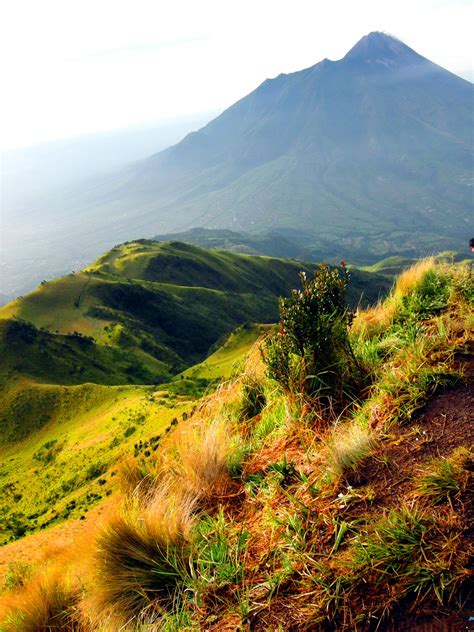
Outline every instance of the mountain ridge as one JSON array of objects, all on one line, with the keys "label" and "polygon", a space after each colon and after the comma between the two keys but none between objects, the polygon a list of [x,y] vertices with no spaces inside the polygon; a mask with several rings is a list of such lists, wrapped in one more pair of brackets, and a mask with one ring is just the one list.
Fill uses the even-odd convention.
[{"label": "mountain ridge", "polygon": [[[344,57],[336,61],[324,60],[308,68],[268,79],[201,129],[186,136],[180,143],[107,177],[95,179],[79,190],[68,190],[29,229],[29,247],[36,249],[34,257],[24,257],[22,276],[29,267],[44,279],[79,267],[120,241],[197,228],[230,230],[258,235],[270,231],[296,231],[312,251],[350,260],[352,253],[367,253],[363,265],[388,256],[402,255],[415,258],[444,250],[463,250],[473,214],[472,180],[473,140],[473,85],[443,69],[392,37],[375,32],[361,39]],[[11,295],[15,288],[5,285],[4,292]],[[52,244],[47,254],[43,243]]]},{"label": "mountain ridge", "polygon": [[[136,165],[114,195],[123,209],[135,199],[143,211],[142,216],[158,227],[165,223],[176,231],[200,226],[257,232],[269,228],[294,227],[312,231],[315,238],[332,236],[333,241],[353,229],[362,234],[367,230],[370,243],[400,231],[391,244],[400,243],[416,251],[413,231],[432,242],[458,243],[472,207],[469,180],[472,85],[436,65],[397,40],[376,32],[359,41],[342,60],[321,62],[306,69],[267,80],[204,127],[186,136],[181,142]],[[381,52],[398,63],[368,63]]]}]

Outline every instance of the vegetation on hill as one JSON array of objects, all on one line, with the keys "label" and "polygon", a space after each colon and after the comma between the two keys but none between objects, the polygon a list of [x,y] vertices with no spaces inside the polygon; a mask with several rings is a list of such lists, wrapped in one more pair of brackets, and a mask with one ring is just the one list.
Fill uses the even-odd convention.
[{"label": "vegetation on hill", "polygon": [[[376,306],[352,314],[343,303],[344,277],[323,267],[305,280],[304,288],[281,303],[282,324],[263,342],[266,365],[257,347],[249,354],[244,372],[205,399],[192,415],[178,422],[155,453],[126,461],[120,472],[122,491],[102,523],[76,540],[73,551],[66,550],[33,566],[19,562],[10,568],[1,602],[4,613],[2,628],[5,632],[45,629],[88,630],[339,630],[400,629],[435,617],[450,626],[462,621],[462,609],[467,602],[473,541],[468,522],[472,514],[470,393],[467,382],[472,372],[474,280],[466,268],[427,260],[401,274],[389,296]],[[268,358],[276,344],[291,370],[282,376]],[[313,341],[315,322],[322,337]]]},{"label": "vegetation on hill", "polygon": [[[316,264],[207,250],[179,242],[159,243],[143,240],[120,245],[112,249],[83,271],[40,285],[36,291],[11,303],[0,309],[0,318],[19,318],[52,332],[92,337],[99,347],[90,348],[90,353],[114,358],[110,348],[123,352],[121,361],[118,354],[108,366],[118,363],[124,371],[125,353],[128,359],[129,382],[157,383],[169,380],[171,376],[204,359],[217,341],[245,322],[274,323],[278,316],[276,299],[281,295],[287,295],[297,282],[299,270],[305,270],[310,275]],[[350,297],[352,304],[374,301],[388,289],[389,284],[383,276],[355,271],[355,282]],[[110,379],[105,382],[97,375],[91,379],[100,383],[117,383]]]},{"label": "vegetation on hill", "polygon": [[[96,504],[109,497],[116,488],[117,462],[129,453],[148,456],[159,448],[160,441],[182,417],[188,414],[197,398],[213,383],[238,371],[248,352],[263,330],[264,326],[243,326],[232,332],[205,362],[190,369],[170,383],[153,386],[127,385],[129,357],[122,368],[124,359],[117,351],[94,345],[92,341],[76,336],[52,335],[19,321],[0,321],[1,380],[0,397],[0,514],[2,525],[0,544],[17,539],[71,519],[84,518]],[[26,491],[24,481],[29,481]]]},{"label": "vegetation on hill", "polygon": [[[257,257],[244,257],[215,253],[177,243],[160,245],[148,242],[126,244],[110,251],[88,270],[40,285],[37,291],[3,308],[0,323],[0,460],[2,466],[0,511],[3,527],[0,542],[7,542],[72,517],[82,517],[115,487],[111,475],[118,460],[137,446],[143,452],[156,450],[159,436],[215,381],[229,376],[261,331],[260,326],[244,325],[228,336],[235,326],[254,317],[263,321],[276,319],[276,295],[287,292],[297,277],[297,263]],[[27,494],[23,491],[23,480],[32,480]],[[189,367],[189,371],[175,377],[178,370]],[[96,465],[102,475],[90,475]],[[195,359],[204,363],[188,367]],[[259,288],[267,283],[269,291]]]}]

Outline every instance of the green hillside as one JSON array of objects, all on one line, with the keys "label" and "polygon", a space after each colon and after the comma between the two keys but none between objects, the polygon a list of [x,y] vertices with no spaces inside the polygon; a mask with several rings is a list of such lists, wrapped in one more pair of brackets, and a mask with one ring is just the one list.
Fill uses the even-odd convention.
[{"label": "green hillside", "polygon": [[[70,517],[79,517],[114,488],[112,473],[121,457],[135,451],[146,458],[158,447],[158,437],[170,427],[212,383],[231,376],[244,362],[247,353],[267,327],[250,322],[272,323],[278,318],[277,297],[288,294],[297,284],[301,269],[311,276],[316,264],[207,250],[178,242],[161,243],[141,241],[126,243],[112,249],[85,270],[38,286],[36,291],[0,308],[0,461],[2,469],[0,515],[6,527],[3,542],[41,529]],[[353,271],[352,303],[372,301],[387,291],[388,283],[383,276]],[[24,480],[30,480],[28,495],[21,488]]]},{"label": "green hillside", "polygon": [[[68,519],[81,517],[116,488],[116,464],[123,456],[134,452],[135,444],[145,457],[158,448],[160,435],[166,434],[176,418],[190,409],[189,398],[182,398],[165,391],[154,392],[152,387],[83,385],[69,386],[40,385],[23,381],[17,384],[17,395],[0,393],[2,435],[0,435],[0,467],[2,474],[0,481],[0,520],[4,527],[0,536],[0,544]],[[8,407],[9,397],[14,402]],[[8,423],[5,437],[5,419]]]},{"label": "green hillside", "polygon": [[[146,459],[155,453],[162,437],[192,408],[195,397],[212,381],[227,378],[244,360],[247,353],[265,328],[257,325],[239,328],[226,339],[203,364],[192,367],[174,382],[157,387],[126,385],[131,378],[126,369],[121,374],[119,363],[123,358],[120,352],[77,337],[48,334],[20,321],[0,320],[0,384],[0,517],[3,527],[0,537],[1,544],[67,520],[81,517],[117,489],[117,462],[129,454]],[[26,494],[24,481],[29,481]]]},{"label": "green hillside", "polygon": [[[300,270],[311,274],[317,265],[296,261],[207,250],[178,242],[159,243],[143,240],[116,246],[83,271],[41,285],[32,293],[15,301],[0,309],[0,318],[18,318],[62,335],[78,333],[92,338],[101,348],[93,347],[98,354],[113,349],[126,353],[129,363],[122,355],[115,370],[128,370],[131,377],[128,382],[161,382],[189,366],[204,359],[213,345],[237,326],[246,322],[274,322],[277,318],[277,296],[288,294],[297,284]],[[364,302],[373,302],[388,289],[389,282],[381,276],[354,271],[351,302],[356,305],[362,296]],[[77,344],[90,344],[81,340]]]},{"label": "green hillside", "polygon": [[[83,516],[116,489],[117,461],[132,453],[145,459],[154,454],[160,443],[160,438],[193,407],[194,393],[200,394],[209,382],[229,377],[234,370],[243,363],[248,352],[266,327],[256,325],[239,328],[224,341],[205,362],[189,369],[174,382],[159,386],[111,385],[129,380],[126,370],[121,374],[113,359],[120,353],[79,338],[48,334],[24,323],[15,321],[0,321],[1,386],[0,391],[0,467],[2,474],[0,481],[0,518],[4,526],[0,538],[1,544],[66,520]],[[101,352],[106,356],[107,366],[99,367],[96,355]],[[75,345],[88,344],[83,355],[74,355]],[[29,481],[27,494],[23,483]],[[70,369],[79,366],[80,371]]]},{"label": "green hillside", "polygon": [[222,345],[202,362],[191,367],[185,370],[181,375],[186,378],[205,380],[214,380],[223,378],[227,379],[241,372],[246,358],[251,348],[259,338],[271,329],[271,325],[255,325],[245,325],[238,328],[227,337]]}]

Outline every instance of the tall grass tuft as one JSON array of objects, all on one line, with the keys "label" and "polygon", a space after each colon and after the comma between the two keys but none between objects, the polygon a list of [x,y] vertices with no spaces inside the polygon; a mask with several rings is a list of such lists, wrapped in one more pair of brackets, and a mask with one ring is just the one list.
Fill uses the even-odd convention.
[{"label": "tall grass tuft", "polygon": [[174,481],[174,485],[180,486],[184,493],[190,493],[198,497],[204,502],[213,498],[224,490],[229,482],[229,464],[238,441],[237,435],[233,432],[231,422],[222,415],[217,414],[209,419],[205,419],[198,416],[182,426],[177,428],[166,445],[160,469],[162,475]]},{"label": "tall grass tuft", "polygon": [[132,493],[148,494],[151,488],[156,484],[157,474],[156,461],[152,461],[143,459],[138,459],[130,456],[119,463],[118,474],[118,479],[121,489],[124,494],[134,494]]},{"label": "tall grass tuft", "polygon": [[237,418],[243,420],[248,420],[258,415],[262,410],[266,403],[266,395],[263,380],[250,376],[244,375],[241,381],[240,395],[235,405],[234,413]]},{"label": "tall grass tuft", "polygon": [[444,501],[450,501],[461,492],[467,489],[469,481],[472,476],[469,470],[472,466],[473,459],[472,454],[466,447],[460,447],[447,459],[440,459],[433,462],[429,468],[416,480],[416,493],[421,496],[428,497],[435,505]]},{"label": "tall grass tuft", "polygon": [[103,622],[104,618],[109,621],[109,625],[123,625],[128,622],[136,621],[147,611],[158,611],[163,605],[172,603],[181,580],[183,567],[187,562],[189,537],[196,507],[196,496],[184,495],[162,484],[144,506],[135,499],[128,502],[107,522],[98,538],[94,577],[90,589],[95,593],[88,607],[92,620]]},{"label": "tall grass tuft", "polygon": [[423,285],[428,275],[431,277],[436,274],[436,268],[435,259],[431,257],[423,260],[406,270],[398,277],[394,287],[388,297],[373,307],[365,310],[358,310],[352,324],[352,330],[353,334],[361,336],[364,338],[371,338],[375,335],[382,333],[389,328],[400,314],[403,308],[403,303],[411,297],[416,296]]},{"label": "tall grass tuft", "polygon": [[373,432],[368,428],[354,422],[342,429],[336,428],[327,444],[327,458],[331,477],[335,480],[339,480],[350,474],[353,474],[361,464],[373,451],[375,444],[375,440]]},{"label": "tall grass tuft", "polygon": [[40,631],[49,632],[78,632],[83,629],[77,617],[77,604],[79,600],[79,589],[69,577],[58,570],[51,569],[37,576],[27,584],[17,598],[13,598],[10,610],[1,625],[2,632],[36,632]]}]

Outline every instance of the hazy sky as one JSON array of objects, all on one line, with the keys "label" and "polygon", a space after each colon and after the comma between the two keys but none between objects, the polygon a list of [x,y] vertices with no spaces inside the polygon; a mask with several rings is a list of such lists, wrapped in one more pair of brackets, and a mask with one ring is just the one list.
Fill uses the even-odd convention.
[{"label": "hazy sky", "polygon": [[284,0],[0,0],[1,96],[0,102],[1,146],[7,148],[107,129],[121,128],[149,121],[223,109],[252,90],[266,78],[308,67],[324,58],[339,59],[362,36],[373,30],[381,30],[395,35],[421,54],[450,70],[473,81],[472,25],[474,21],[474,0]]}]

